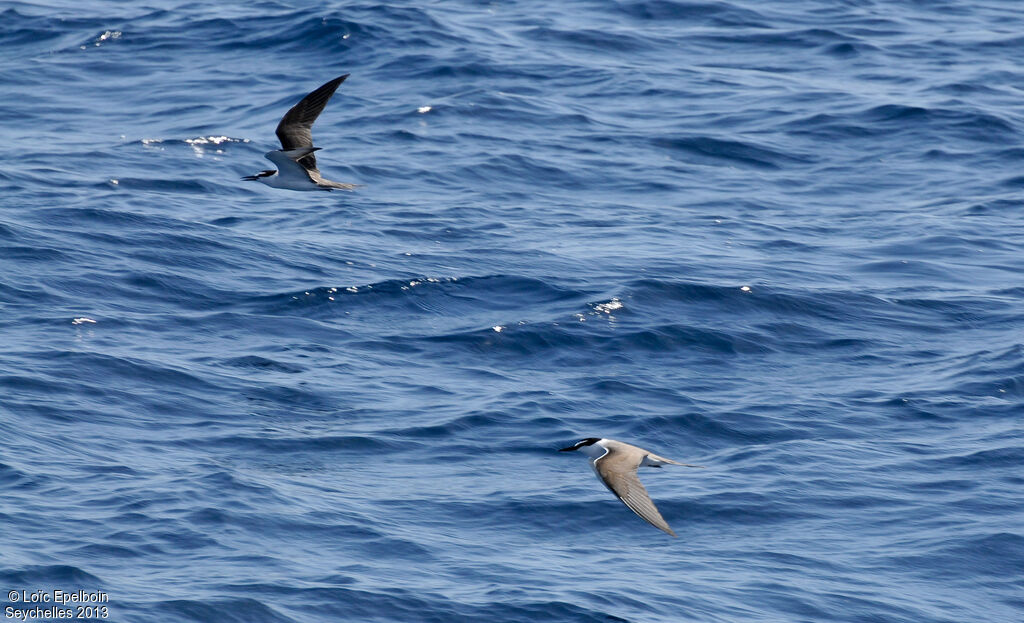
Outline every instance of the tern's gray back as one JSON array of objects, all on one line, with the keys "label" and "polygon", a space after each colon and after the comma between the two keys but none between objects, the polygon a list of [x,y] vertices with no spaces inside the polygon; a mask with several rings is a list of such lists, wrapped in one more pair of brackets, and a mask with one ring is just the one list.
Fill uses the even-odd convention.
[{"label": "tern's gray back", "polygon": [[653,503],[647,491],[638,478],[637,471],[646,451],[631,445],[618,442],[608,444],[608,452],[593,462],[594,469],[605,484],[624,504],[649,523],[671,535],[676,536]]}]

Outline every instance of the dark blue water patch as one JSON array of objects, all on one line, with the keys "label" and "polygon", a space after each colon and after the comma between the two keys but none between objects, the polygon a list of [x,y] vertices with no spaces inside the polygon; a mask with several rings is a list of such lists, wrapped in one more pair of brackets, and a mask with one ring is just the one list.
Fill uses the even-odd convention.
[{"label": "dark blue water patch", "polygon": [[[873,617],[857,614],[863,610],[871,610],[884,611],[898,620],[906,621],[919,620],[923,614],[922,610],[887,599],[880,599],[873,594],[867,593],[863,596],[835,593],[816,598],[793,598],[779,597],[782,584],[771,582],[757,584],[744,594],[744,599],[753,607],[760,602],[772,604],[796,617],[810,617],[816,620],[829,618],[850,623],[870,623]],[[939,623],[953,623],[953,619],[942,618],[940,619],[928,619]]]},{"label": "dark blue water patch", "polygon": [[[477,241],[491,237],[500,232],[504,233],[507,227],[500,223],[487,223],[480,226],[471,228],[446,228],[438,230],[434,229],[423,230],[419,229],[405,229],[398,230],[394,229],[384,230],[385,234],[398,238],[414,240],[447,241]],[[414,228],[416,223],[409,223]]]},{"label": "dark blue water patch", "polygon": [[962,257],[975,256],[980,249],[999,250],[1009,250],[1005,242],[998,239],[975,236],[931,235],[933,236],[917,237],[894,241],[890,243],[876,247],[875,251],[903,257]]},{"label": "dark blue water patch", "polygon": [[927,159],[941,162],[956,163],[968,161],[972,161],[976,159],[976,155],[967,153],[953,153],[940,148],[931,148],[921,156]]},{"label": "dark blue water patch", "polygon": [[477,179],[480,183],[504,185],[509,183],[509,180],[527,179],[542,180],[558,180],[557,186],[566,189],[582,189],[585,185],[583,179],[576,175],[566,175],[564,170],[559,167],[534,158],[522,155],[504,154],[487,157],[459,172],[460,176]]},{"label": "dark blue water patch", "polygon": [[11,391],[18,390],[27,394],[35,393],[41,396],[61,393],[64,388],[63,383],[54,380],[42,379],[35,376],[25,375],[5,375],[0,378],[0,387],[6,387]]},{"label": "dark blue water patch", "polygon": [[[103,32],[112,33],[118,31],[108,31],[104,29],[105,21],[94,17],[57,17],[50,15],[27,15],[14,8],[9,8],[0,13],[0,32],[9,45],[22,47],[29,54],[40,54],[58,49],[90,45],[109,39],[110,35],[103,37]],[[86,32],[94,32],[96,36],[86,37]]]},{"label": "dark blue water patch", "polygon": [[334,509],[329,512],[310,513],[294,516],[288,516],[272,513],[261,512],[259,508],[244,507],[239,509],[209,508],[197,510],[188,515],[188,522],[205,531],[229,540],[238,529],[255,530],[276,538],[289,539],[299,535],[325,542],[337,541],[341,537],[358,543],[356,549],[365,554],[398,558],[420,557],[425,564],[433,558],[430,550],[415,543],[378,530],[361,527],[366,518],[357,511],[343,508]]},{"label": "dark blue water patch", "polygon": [[999,182],[1000,186],[1012,188],[1019,188],[1024,187],[1024,176],[1012,176]]},{"label": "dark blue water patch", "polygon": [[918,569],[934,578],[957,579],[980,573],[990,578],[1010,580],[1016,577],[1021,564],[1024,564],[1024,536],[1012,533],[1000,533],[983,536],[976,536],[953,539],[939,543],[932,543],[928,555],[899,557],[895,562],[909,569]]},{"label": "dark blue water patch", "polygon": [[[437,595],[426,598],[405,588],[393,588],[387,592],[350,588],[338,587],[334,588],[302,588],[294,597],[299,601],[310,605],[311,611],[327,620],[355,617],[363,621],[388,621],[396,618],[413,623],[444,621],[467,622],[490,618],[512,622],[523,622],[549,617],[592,623],[627,622],[622,618],[562,601],[533,602],[518,600],[512,603],[495,602],[485,605],[467,604],[453,598]],[[178,617],[187,616],[186,620],[207,621],[216,619],[221,609],[238,608],[243,617],[222,619],[229,621],[255,621],[276,623],[296,621],[271,609],[255,598],[246,598],[223,602],[185,601],[161,603],[158,612],[165,611]],[[270,594],[283,599],[280,589]]]},{"label": "dark blue water patch", "polygon": [[180,304],[182,309],[198,311],[207,311],[220,308],[234,297],[236,293],[226,290],[219,291],[211,289],[207,281],[184,276],[179,272],[161,272],[123,274],[107,280],[95,279],[96,274],[87,273],[75,279],[60,284],[62,290],[72,296],[83,299],[102,300],[110,298],[133,302],[125,307],[137,309],[148,304],[157,304],[172,300]]},{"label": "dark blue water patch", "polygon": [[1019,36],[1014,34],[1009,36],[995,36],[989,39],[979,42],[973,44],[981,48],[987,48],[1000,49],[1004,48],[1011,49],[1018,49],[1020,45],[1024,44],[1024,37]]},{"label": "dark blue water patch", "polygon": [[130,209],[87,206],[83,207],[48,207],[37,212],[40,223],[47,227],[73,231],[80,231],[84,234],[101,236],[109,233],[109,227],[119,231],[138,232],[149,232],[162,229],[177,229],[179,222],[171,217],[151,214],[141,214]]},{"label": "dark blue water patch", "polygon": [[42,303],[54,305],[63,300],[63,297],[57,295],[56,293],[43,288],[18,286],[0,282],[0,295],[4,304],[12,307],[16,304],[38,305]]},{"label": "dark blue water patch", "polygon": [[[966,213],[972,215],[1003,214],[1024,207],[1024,200],[1013,198],[1003,198],[983,201],[972,205],[966,209]],[[1011,186],[1017,187],[1016,183]]]},{"label": "dark blue water patch", "polygon": [[[743,320],[743,326],[755,319],[761,322],[770,322],[770,326],[792,327],[795,318],[800,318],[799,332],[809,337],[829,325],[829,332],[816,334],[824,339],[830,335],[835,339],[831,323],[851,323],[884,324],[893,321],[896,310],[891,304],[864,293],[835,291],[776,291],[756,286],[745,291],[741,287],[655,280],[640,280],[629,284],[622,295],[627,310],[632,308],[660,310],[664,308],[675,310],[676,306],[667,304],[672,301],[686,307],[690,316],[717,314],[721,317]],[[767,333],[762,339],[767,343],[781,344],[795,330],[791,328],[784,333]],[[663,317],[656,310],[653,317]],[[907,318],[907,327],[914,321]]]},{"label": "dark blue water patch", "polygon": [[201,441],[189,440],[181,442],[185,446],[198,444],[206,446],[221,447],[237,451],[246,450],[258,450],[262,453],[273,454],[277,453],[292,454],[311,452],[330,453],[342,450],[349,453],[377,454],[397,449],[405,444],[383,438],[350,435],[340,436],[321,435],[305,437],[275,437],[271,436],[249,437],[242,436],[210,437]]},{"label": "dark blue water patch", "polygon": [[0,487],[5,489],[36,488],[41,484],[38,479],[34,478],[29,474],[11,465],[0,463]]},{"label": "dark blue water patch", "polygon": [[[501,127],[493,124],[516,122],[516,125],[526,124],[538,128],[560,127],[561,131],[592,128],[600,124],[578,109],[566,106],[554,106],[537,98],[526,98],[516,94],[496,93],[481,93],[439,105],[436,110],[432,107],[430,112],[431,118],[439,121],[458,120],[462,123],[477,121],[479,130],[463,129],[455,135],[455,139],[465,141],[473,137],[478,142],[513,149],[517,143],[517,136],[501,134]],[[419,138],[432,144],[452,140],[444,137]]]},{"label": "dark blue water patch", "polygon": [[868,46],[849,42],[845,42],[827,46],[824,50],[827,55],[840,59],[850,59],[855,58],[866,52],[876,50],[872,46]]},{"label": "dark blue water patch", "polygon": [[693,401],[680,392],[636,379],[601,379],[590,384],[587,389],[597,395],[631,396],[644,400],[669,400],[676,404],[687,405],[692,405]]},{"label": "dark blue water patch", "polygon": [[797,136],[806,135],[826,139],[835,139],[865,137],[873,137],[884,131],[873,127],[869,124],[856,123],[854,118],[831,113],[823,113],[819,112],[787,123],[792,133]]},{"label": "dark blue water patch", "polygon": [[959,98],[985,94],[986,95],[996,95],[1000,94],[1000,90],[992,87],[985,82],[979,81],[975,82],[969,81],[957,81],[930,87],[934,92],[948,95]]},{"label": "dark blue water patch", "polygon": [[[138,549],[153,550],[157,552],[179,552],[186,555],[193,552],[200,552],[224,546],[221,540],[215,538],[202,526],[190,527],[183,524],[187,520],[151,517],[138,513],[127,512],[115,517],[111,521],[116,525],[131,533],[141,531],[146,535],[147,543]],[[232,501],[226,501],[226,505],[231,505]]]},{"label": "dark blue water patch", "polygon": [[295,365],[265,357],[253,355],[230,358],[222,363],[225,365],[241,369],[250,369],[260,371],[269,371],[290,374],[302,373],[309,368],[303,366]]},{"label": "dark blue water patch", "polygon": [[958,281],[957,273],[952,267],[939,262],[907,259],[891,260],[864,262],[855,269],[867,274],[886,275],[902,278],[920,279],[927,283],[933,283],[954,282]]},{"label": "dark blue water patch", "polygon": [[833,45],[840,42],[854,41],[854,38],[843,34],[839,31],[825,28],[808,28],[778,31],[738,30],[729,34],[718,34],[700,35],[712,41],[723,42],[742,42],[748,45],[766,45],[777,49],[796,48],[814,48],[825,45]]},{"label": "dark blue water patch", "polygon": [[101,579],[77,567],[69,565],[32,565],[16,569],[9,569],[0,570],[0,575],[8,585],[17,586],[47,586],[51,585],[86,586],[92,589],[102,588],[104,584]]},{"label": "dark blue water patch", "polygon": [[[495,62],[489,59],[478,59],[467,62],[457,57],[450,58],[448,62],[438,63],[438,59],[432,54],[407,54],[390,59],[381,69],[391,74],[404,76],[408,80],[430,81],[444,79],[474,82],[486,77],[499,78],[507,80],[520,79],[525,77],[520,69],[513,69],[507,64]],[[470,108],[467,113],[484,116],[502,116],[504,112],[497,109],[474,111]]]},{"label": "dark blue water patch", "polygon": [[818,328],[800,324],[790,323],[767,323],[754,326],[763,334],[776,336],[775,341],[780,349],[784,348],[792,352],[804,351],[809,352],[822,349],[829,352],[840,351],[847,353],[868,353],[878,344],[878,340],[861,337],[837,337],[834,332],[828,332]]},{"label": "dark blue water patch", "polygon": [[804,567],[816,568],[822,571],[835,574],[846,571],[845,567],[833,560],[800,555],[791,552],[771,551],[763,551],[754,553],[755,558],[763,561],[768,566],[781,569],[794,570]]},{"label": "dark blue water patch", "polygon": [[637,0],[617,3],[614,9],[636,20],[662,22],[673,21],[710,26],[734,28],[766,28],[769,23],[766,18],[751,7],[742,7],[730,2],[681,2],[669,0]]},{"label": "dark blue water patch", "polygon": [[465,433],[474,433],[478,434],[493,428],[501,428],[507,421],[505,414],[496,412],[473,413],[460,417],[456,417],[436,424],[405,427],[396,427],[387,433],[401,439],[418,439],[459,438]]},{"label": "dark blue water patch", "polygon": [[808,164],[814,161],[810,158],[774,150],[749,142],[730,141],[704,136],[681,139],[669,139],[659,138],[652,141],[655,146],[682,153],[678,158],[687,160],[693,159],[707,163],[725,162],[743,166],[771,170],[779,169],[798,164]]},{"label": "dark blue water patch", "polygon": [[981,466],[988,468],[1007,468],[1019,463],[1024,455],[1024,445],[1011,445],[1011,446],[981,450],[965,455],[950,456],[940,459],[932,459],[927,462],[929,466],[949,470],[969,470]]},{"label": "dark blue water patch", "polygon": [[927,108],[894,104],[888,104],[847,114],[820,113],[785,123],[793,134],[837,139],[885,136],[888,143],[893,136],[929,131],[929,144],[935,144],[934,136],[955,136],[965,139],[990,144],[1006,144],[1016,142],[1012,137],[1018,133],[1015,127],[1007,121],[993,114],[980,112],[966,108]]},{"label": "dark blue water patch", "polygon": [[[692,408],[685,408],[681,414],[646,417],[646,426],[651,430],[687,431],[676,433],[683,437],[688,437],[706,446],[717,447],[741,442],[748,443],[779,443],[803,439],[809,439],[821,432],[815,427],[795,421],[788,421],[779,417],[778,411],[768,407],[765,413],[757,414],[754,408],[743,411],[729,411],[710,414],[702,413]],[[739,456],[729,460],[739,460]]]},{"label": "dark blue water patch", "polygon": [[150,361],[128,357],[118,357],[94,353],[86,353],[70,351],[37,352],[33,358],[40,362],[47,362],[65,371],[62,375],[55,375],[65,379],[82,381],[90,379],[92,374],[99,371],[112,377],[117,377],[129,382],[133,380],[146,381],[175,386],[186,386],[201,390],[211,390],[214,386],[184,370]]},{"label": "dark blue water patch", "polygon": [[594,352],[605,358],[622,361],[632,352],[667,353],[682,350],[691,350],[724,354],[762,354],[770,351],[760,340],[750,334],[744,335],[713,331],[678,325],[665,325],[647,328],[609,332],[600,330],[593,332],[570,320],[567,324],[541,326],[527,325],[504,328],[499,332],[492,328],[469,332],[419,338],[413,344],[425,342],[456,347],[465,353],[505,357],[512,355],[525,358],[552,357],[561,365],[584,366],[591,365]]},{"label": "dark blue water patch", "polygon": [[74,550],[75,555],[87,558],[102,558],[127,561],[145,556],[154,554],[154,550],[146,551],[133,547],[126,547],[121,545],[101,544],[84,545]]},{"label": "dark blue water patch", "polygon": [[187,178],[167,178],[163,179],[147,178],[118,178],[116,188],[121,189],[175,193],[191,193],[207,195],[212,193],[217,194],[220,190],[219,186],[214,183],[208,183]]},{"label": "dark blue water patch", "polygon": [[[186,13],[173,13],[165,11],[155,11],[120,22],[118,27],[123,33],[117,43],[132,54],[146,58],[172,50],[180,49],[213,36],[217,37],[212,45],[228,53],[234,53],[273,46],[289,52],[314,49],[339,53],[347,49],[351,44],[344,35],[364,34],[367,28],[357,23],[316,15],[308,11],[297,11],[257,17],[249,16],[226,18],[217,17],[199,18],[190,16]],[[253,36],[255,21],[261,21],[269,27],[262,36]],[[279,32],[289,32],[295,36],[281,37]]]},{"label": "dark blue water patch", "polygon": [[[40,351],[32,354],[24,370],[47,382],[24,383],[15,376],[4,380],[16,386],[21,399],[12,406],[12,410],[46,421],[71,423],[76,422],[102,423],[118,419],[126,414],[137,414],[140,421],[149,422],[174,415],[190,417],[196,410],[189,406],[196,395],[205,395],[210,398],[223,392],[221,384],[195,376],[196,371],[163,361],[68,351]],[[111,382],[96,385],[97,375]],[[63,396],[63,401],[54,397]]]},{"label": "dark blue water patch", "polygon": [[15,262],[57,262],[67,260],[67,255],[60,251],[55,249],[48,249],[36,247],[12,246],[0,247],[0,260]]},{"label": "dark blue water patch", "polygon": [[898,306],[915,310],[926,311],[931,318],[943,317],[952,321],[961,323],[965,326],[975,327],[1017,321],[1014,316],[1005,317],[1005,312],[1009,311],[1014,307],[1007,302],[990,299],[982,300],[975,298],[958,299],[924,298],[900,298],[893,301]]},{"label": "dark blue water patch", "polygon": [[543,45],[557,44],[559,46],[577,47],[598,53],[623,54],[636,54],[652,50],[651,38],[632,34],[627,31],[621,30],[613,32],[583,29],[566,30],[548,27],[540,26],[523,31],[522,35]]},{"label": "dark blue water patch", "polygon": [[869,126],[888,129],[898,132],[908,130],[912,131],[919,126],[934,126],[944,134],[953,131],[965,138],[989,143],[996,142],[1009,142],[1015,131],[1014,126],[994,115],[955,108],[929,108],[892,104],[888,104],[866,110],[858,114],[856,118]]},{"label": "dark blue water patch", "polygon": [[299,414],[335,414],[339,412],[338,399],[330,390],[303,382],[295,387],[284,378],[269,378],[264,375],[257,377],[259,382],[247,384],[241,392],[250,409],[260,412],[277,412],[283,409],[291,413],[293,417]]},{"label": "dark blue water patch", "polygon": [[196,600],[178,600],[162,602],[150,609],[150,616],[170,615],[178,620],[203,622],[217,620],[229,622],[276,623],[295,623],[298,619],[290,618],[256,599],[250,598],[226,599],[204,601]]},{"label": "dark blue water patch", "polygon": [[0,236],[5,240],[18,240],[21,236],[20,228],[16,229],[13,225],[8,225],[0,222]]}]

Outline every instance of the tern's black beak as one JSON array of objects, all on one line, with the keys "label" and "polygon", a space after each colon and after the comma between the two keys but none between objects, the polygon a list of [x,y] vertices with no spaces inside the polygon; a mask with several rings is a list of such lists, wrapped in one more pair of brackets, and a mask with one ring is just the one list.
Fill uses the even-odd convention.
[{"label": "tern's black beak", "polygon": [[250,181],[254,181],[264,177],[275,175],[278,172],[275,170],[265,170],[256,174],[245,176],[241,178],[241,180]]},{"label": "tern's black beak", "polygon": [[563,452],[579,450],[582,447],[591,445],[602,440],[599,438],[592,437],[581,440],[572,446],[560,449],[559,451]]}]

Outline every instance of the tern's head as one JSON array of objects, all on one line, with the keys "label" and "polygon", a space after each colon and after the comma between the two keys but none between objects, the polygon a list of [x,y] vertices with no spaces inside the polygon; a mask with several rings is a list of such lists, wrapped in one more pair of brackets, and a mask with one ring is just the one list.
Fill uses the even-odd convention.
[{"label": "tern's head", "polygon": [[258,181],[262,178],[265,178],[276,174],[278,172],[275,170],[265,170],[255,174],[242,177],[241,179],[247,181]]},{"label": "tern's head", "polygon": [[559,451],[566,452],[579,450],[593,445],[602,440],[599,438],[595,438],[586,438],[579,441],[572,446],[560,449]]}]

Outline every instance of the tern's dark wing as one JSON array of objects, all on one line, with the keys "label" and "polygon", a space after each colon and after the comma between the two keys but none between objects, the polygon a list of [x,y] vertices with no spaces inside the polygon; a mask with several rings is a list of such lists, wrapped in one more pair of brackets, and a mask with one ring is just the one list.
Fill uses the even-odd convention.
[{"label": "tern's dark wing", "polygon": [[599,477],[610,490],[628,507],[647,522],[671,535],[676,536],[655,506],[645,488],[638,479],[637,472],[642,455],[639,460],[635,454],[618,452],[610,448],[607,453],[593,461],[593,466]]},{"label": "tern's dark wing", "polygon": [[[347,78],[349,74],[345,74],[326,83],[307,95],[287,112],[281,120],[276,129],[276,133],[282,145],[283,150],[288,150],[313,146],[311,128],[314,123],[340,84]],[[317,170],[315,157],[311,154],[297,161],[308,170]]]}]

